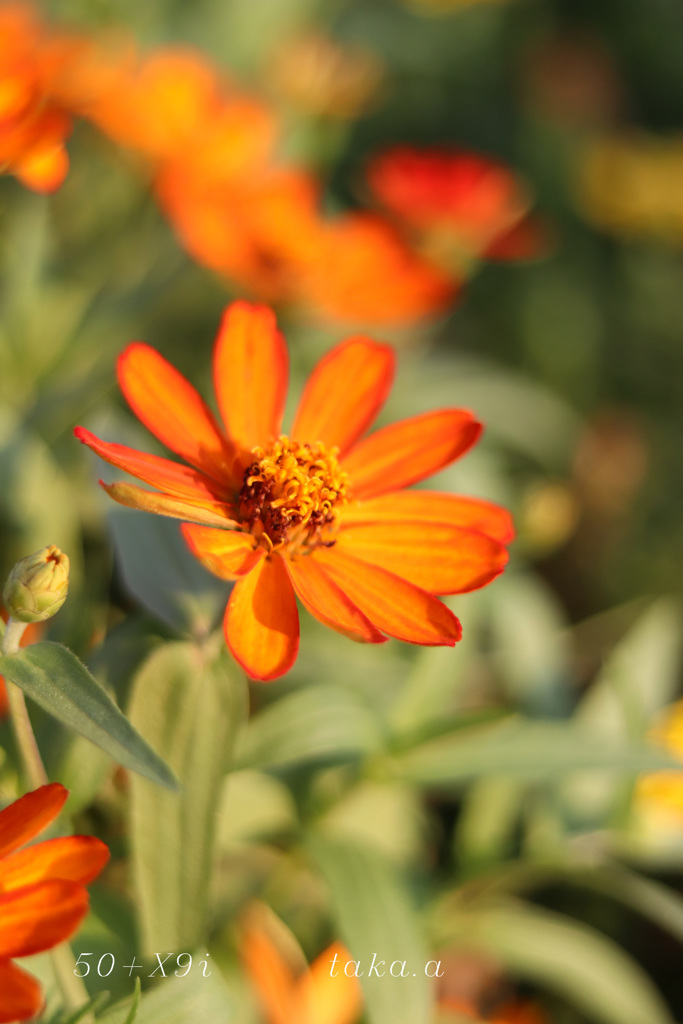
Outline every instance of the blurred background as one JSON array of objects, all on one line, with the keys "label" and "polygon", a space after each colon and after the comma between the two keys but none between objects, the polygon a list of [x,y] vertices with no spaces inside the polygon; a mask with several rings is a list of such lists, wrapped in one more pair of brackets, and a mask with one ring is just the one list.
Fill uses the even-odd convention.
[{"label": "blurred background", "polygon": [[[137,688],[146,655],[174,639],[203,638],[217,627],[227,591],[183,550],[175,524],[108,506],[95,483],[103,469],[71,436],[77,422],[110,440],[159,451],[126,409],[115,385],[115,357],[132,338],[154,345],[209,398],[211,346],[225,303],[242,295],[273,301],[291,350],[293,402],[316,359],[338,339],[361,330],[398,348],[400,373],[382,422],[447,404],[471,407],[487,426],[482,444],[429,485],[496,501],[513,510],[518,534],[506,574],[483,592],[447,599],[464,624],[458,650],[358,646],[306,620],[298,665],[282,682],[251,687],[250,714],[228,788],[219,785],[218,865],[204,933],[233,990],[240,991],[235,921],[248,898],[259,896],[283,920],[311,959],[337,933],[354,950],[423,948],[445,963],[446,976],[429,994],[365,994],[371,1024],[440,1019],[569,1024],[662,1024],[683,1018],[680,960],[683,937],[683,783],[677,773],[648,773],[647,737],[683,758],[680,640],[683,535],[683,6],[675,0],[216,0],[127,2],[56,0],[35,8],[40,23],[98,46],[67,83],[52,68],[46,94],[70,115],[69,172],[58,188],[28,188],[9,173],[0,179],[0,571],[45,543],[58,543],[73,559],[72,596],[49,632],[78,652],[145,724]],[[130,838],[125,778],[36,715],[42,745],[57,776],[73,790],[82,822],[109,842],[115,857],[82,947],[128,949],[136,940],[128,861],[159,856],[160,837]],[[502,198],[475,215],[477,187],[460,182],[452,211],[421,218],[411,200],[392,200],[377,160],[400,146],[422,153],[477,154],[503,175]],[[219,156],[199,158],[196,138],[185,130],[195,75],[183,61],[155,83],[140,70],[151,54],[179,47],[216,75],[224,92],[246,104],[225,144],[245,166],[222,173]],[[6,724],[2,790],[11,793],[16,772]],[[259,1020],[249,996],[231,1006],[236,1020]],[[159,921],[144,907],[141,928],[149,952]],[[527,232],[504,252],[494,244],[522,225]],[[120,997],[132,991],[125,975],[108,985]],[[153,132],[167,122],[173,147]]]}]

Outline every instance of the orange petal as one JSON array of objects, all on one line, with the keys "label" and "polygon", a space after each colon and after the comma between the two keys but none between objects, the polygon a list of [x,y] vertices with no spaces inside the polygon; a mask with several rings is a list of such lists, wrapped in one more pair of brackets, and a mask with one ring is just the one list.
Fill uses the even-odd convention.
[{"label": "orange petal", "polygon": [[266,552],[264,547],[256,547],[254,536],[240,531],[221,530],[203,526],[184,524],[181,529],[186,541],[193,553],[211,572],[224,579],[234,580],[249,572]]},{"label": "orange petal", "polygon": [[6,683],[4,677],[0,676],[0,721],[1,721],[8,717],[10,711],[9,700]]},{"label": "orange petal", "polygon": [[377,343],[363,336],[356,336],[349,339],[334,348],[322,358],[313,371],[304,390],[292,429],[292,437],[302,442],[322,442],[329,446],[337,446],[342,452],[349,448],[371,425],[386,400],[394,379],[395,359],[393,349],[388,345]]},{"label": "orange petal", "polygon": [[[295,1019],[310,1024],[355,1024],[361,1014],[362,1000],[360,983],[356,977],[348,977],[344,972],[344,965],[352,960],[351,954],[341,943],[335,942],[314,961],[310,968],[301,978],[297,986],[297,995],[300,1006],[300,1012]],[[334,976],[330,974],[335,956],[337,956],[337,969]]]},{"label": "orange petal", "polygon": [[509,543],[514,537],[514,527],[510,513],[502,507],[484,500],[441,492],[422,490],[400,490],[367,500],[348,504],[342,508],[341,528],[358,523],[378,522],[385,523],[409,520],[426,523],[442,523],[474,529],[503,543]]},{"label": "orange petal", "polygon": [[0,891],[8,891],[48,880],[62,880],[78,882],[85,885],[97,876],[109,859],[109,850],[103,842],[92,836],[77,835],[45,841],[14,853],[0,860]]},{"label": "orange petal", "polygon": [[60,783],[53,783],[41,787],[21,797],[0,812],[0,858],[8,855],[35,837],[57,817],[68,797],[68,791]]},{"label": "orange petal", "polygon": [[501,573],[508,560],[508,554],[504,546],[497,541],[481,533],[445,524],[403,521],[405,522],[351,524],[337,535],[336,549],[369,563],[383,568],[434,594],[452,594],[470,591],[484,586]]},{"label": "orange petal", "polygon": [[224,314],[214,350],[214,383],[220,410],[229,437],[239,448],[249,451],[258,446],[264,446],[279,436],[288,383],[288,355],[284,338],[277,329],[275,316],[269,308],[240,301],[230,305]]},{"label": "orange petal", "polygon": [[357,641],[371,643],[383,643],[386,639],[333,581],[317,561],[309,557],[303,557],[295,560],[287,560],[287,566],[298,598],[311,614],[325,625]]},{"label": "orange petal", "polygon": [[297,1020],[293,996],[294,978],[288,966],[273,943],[264,931],[256,927],[248,927],[244,930],[240,951],[248,973],[259,995],[262,1006],[270,1024],[292,1024]]},{"label": "orange petal", "polygon": [[54,145],[44,149],[38,149],[23,157],[14,169],[14,173],[18,180],[27,187],[39,193],[52,193],[60,187],[66,177],[69,167],[69,159],[65,148],[61,145]]},{"label": "orange petal", "polygon": [[0,961],[0,1024],[11,1024],[16,1021],[21,1021],[38,1016],[44,1003],[44,999],[41,988],[37,980],[14,964],[10,960]]},{"label": "orange petal", "polygon": [[117,444],[104,442],[87,430],[79,426],[74,429],[75,436],[104,460],[143,481],[163,491],[195,500],[212,500],[227,496],[227,488],[194,469],[175,462]]},{"label": "orange petal", "polygon": [[460,623],[448,608],[434,596],[398,576],[379,567],[364,562],[340,550],[337,544],[333,549],[317,549],[315,556],[348,596],[378,628],[389,635],[406,642],[432,646],[453,646],[461,637]]},{"label": "orange petal", "polygon": [[230,479],[234,458],[234,454],[209,408],[189,382],[153,348],[141,343],[133,343],[126,348],[118,360],[119,384],[132,410],[145,426],[164,444],[191,464],[223,484]]},{"label": "orange petal", "polygon": [[0,894],[0,958],[28,956],[49,949],[70,937],[88,912],[88,892],[79,882],[51,880],[7,893]]},{"label": "orange petal", "polygon": [[299,628],[297,607],[293,587],[282,558],[275,551],[267,558],[262,559],[247,576],[238,581],[233,590],[226,611],[224,627],[227,644],[237,661],[252,678],[267,682],[287,672],[292,666],[297,656],[299,643]]},{"label": "orange petal", "polygon": [[173,518],[221,528],[234,527],[240,525],[230,518],[234,511],[233,507],[225,503],[205,501],[192,502],[169,494],[148,491],[133,484],[117,483],[109,485],[99,481],[103,488],[112,499],[125,506]]},{"label": "orange petal", "polygon": [[424,479],[453,462],[475,443],[481,434],[482,427],[468,410],[448,409],[430,412],[393,424],[374,433],[354,446],[342,461],[342,468],[348,472],[354,496],[360,498],[366,498],[404,487]]}]

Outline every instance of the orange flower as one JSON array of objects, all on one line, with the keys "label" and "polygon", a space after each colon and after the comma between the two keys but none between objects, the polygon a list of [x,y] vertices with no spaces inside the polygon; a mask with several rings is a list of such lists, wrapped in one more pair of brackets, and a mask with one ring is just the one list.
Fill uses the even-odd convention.
[{"label": "orange flower", "polygon": [[18,3],[0,6],[0,171],[14,174],[22,183],[38,192],[51,192],[60,186],[68,170],[68,159],[64,144],[71,129],[71,120],[66,112],[48,96],[44,76],[52,70],[52,61],[44,62],[43,55],[49,41],[30,6]]},{"label": "orange flower", "polygon": [[[24,647],[36,642],[39,640],[45,628],[44,623],[32,623],[27,625],[20,639],[20,647]],[[0,675],[0,721],[7,717],[9,713],[9,703],[6,685],[4,677]],[[0,608],[0,616],[5,623],[7,620],[7,614],[4,608]]]},{"label": "orange flower", "polygon": [[42,992],[36,980],[14,964],[11,958],[28,956],[50,949],[69,938],[78,927],[88,911],[88,893],[84,886],[98,875],[108,860],[109,850],[98,838],[87,836],[71,836],[44,841],[20,850],[57,817],[68,796],[67,789],[54,782],[27,794],[0,812],[0,1024],[32,1018],[38,1014],[43,1004]]},{"label": "orange flower", "polygon": [[257,991],[268,1024],[353,1024],[359,1019],[361,1008],[361,992],[358,980],[354,977],[347,977],[339,966],[334,976],[330,972],[337,955],[337,962],[343,965],[352,959],[347,950],[336,941],[318,957],[309,968],[297,977],[266,932],[255,924],[251,924],[245,929],[241,951],[246,968]]},{"label": "orange flower", "polygon": [[405,490],[462,456],[478,439],[482,427],[467,409],[440,409],[399,422],[364,437],[388,395],[394,374],[394,350],[363,336],[351,337],[329,352],[312,372],[288,435],[281,428],[288,376],[288,352],[270,309],[237,301],[224,314],[214,350],[214,382],[224,430],[192,386],[153,348],[136,342],[128,347],[119,359],[119,383],[132,410],[154,435],[190,465],[184,465],[103,441],[79,426],[75,435],[106,460],[158,489],[152,492],[124,482],[104,487],[115,500],[133,507],[187,520],[182,532],[195,555],[215,574],[235,582],[223,623],[228,646],[239,663],[255,679],[270,680],[291,669],[298,651],[299,627],[295,596],[321,622],[359,642],[382,643],[389,637],[424,645],[454,645],[461,635],[459,620],[434,595],[461,593],[484,586],[504,569],[512,527],[508,512],[485,501],[434,492]]},{"label": "orange flower", "polygon": [[468,261],[481,258],[516,260],[538,255],[543,246],[539,229],[529,216],[531,201],[526,190],[506,167],[479,154],[435,149],[423,151],[399,146],[375,158],[368,167],[368,181],[378,199],[398,221],[421,237],[425,249],[438,262],[466,269]]},{"label": "orange flower", "polygon": [[457,999],[448,999],[440,1004],[441,1008],[472,1020],[477,1024],[546,1024],[547,1019],[540,1009],[530,1002],[521,1002],[507,1003],[503,1006],[498,1007],[492,1015],[482,1016],[470,1002]]}]

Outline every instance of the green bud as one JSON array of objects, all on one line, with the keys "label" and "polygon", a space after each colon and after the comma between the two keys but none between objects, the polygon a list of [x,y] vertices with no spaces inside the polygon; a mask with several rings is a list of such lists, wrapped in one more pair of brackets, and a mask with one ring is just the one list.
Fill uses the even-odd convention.
[{"label": "green bud", "polygon": [[50,618],[60,609],[67,597],[69,580],[69,558],[53,545],[49,545],[34,554],[23,559],[17,563],[11,572],[4,589],[3,597],[8,614],[16,621],[27,623],[41,622]]}]

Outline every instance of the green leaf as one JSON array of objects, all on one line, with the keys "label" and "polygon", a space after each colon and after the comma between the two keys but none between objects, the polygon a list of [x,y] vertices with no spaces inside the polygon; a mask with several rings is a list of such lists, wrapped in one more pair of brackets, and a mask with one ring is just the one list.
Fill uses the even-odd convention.
[{"label": "green leaf", "polygon": [[[421,926],[408,888],[402,876],[391,862],[373,851],[356,844],[335,842],[315,836],[309,840],[309,849],[330,889],[334,911],[341,936],[353,959],[359,962],[369,1024],[414,1024],[432,1019],[433,984],[424,972],[430,958]],[[376,954],[375,969],[386,972],[384,977],[367,976],[374,959]],[[408,976],[398,977],[404,961]],[[389,975],[393,964],[396,977]]]},{"label": "green leaf", "polygon": [[141,996],[141,984],[139,976],[136,980],[134,992],[129,1013],[125,1020],[124,1024],[133,1024],[137,1017]]},{"label": "green leaf", "polygon": [[[203,976],[203,971],[199,964],[194,964],[187,976],[182,978],[169,977],[152,990],[142,995],[134,1024],[187,1024],[193,1022],[204,1024],[225,1024],[234,1018],[233,1002],[215,967],[207,978]],[[101,1024],[130,1024],[130,1005],[127,999],[125,1005],[113,1007],[98,1019]]]},{"label": "green leaf", "polygon": [[252,719],[239,744],[236,760],[240,768],[251,767],[281,766],[316,760],[345,760],[374,749],[380,744],[378,724],[372,712],[353,691],[332,685],[318,685],[301,690],[284,697],[262,711]]},{"label": "green leaf", "polygon": [[246,715],[246,680],[225,652],[212,660],[205,651],[189,643],[171,643],[160,648],[149,657],[134,680],[130,711],[132,722],[151,739],[168,760],[183,785],[183,793],[161,793],[139,777],[131,781],[131,848],[133,873],[138,900],[143,949],[147,953],[194,949],[205,934],[209,883],[212,871],[217,805],[224,775],[228,769],[234,738]]},{"label": "green leaf", "polygon": [[660,770],[680,766],[667,753],[654,747],[606,741],[570,724],[514,718],[501,724],[462,731],[422,744],[395,758],[394,769],[400,777],[422,785],[446,786],[479,776],[506,774],[543,779],[588,769],[601,769],[633,773]]},{"label": "green leaf", "polygon": [[174,630],[200,639],[208,635],[218,622],[227,602],[228,590],[226,583],[207,571],[190,552],[182,537],[178,523],[164,518],[135,512],[109,503],[108,520],[112,532],[118,565],[125,587],[151,613]]},{"label": "green leaf", "polygon": [[649,978],[635,961],[610,940],[586,925],[546,910],[512,904],[477,911],[463,916],[459,925],[459,940],[462,944],[492,954],[514,972],[539,984],[555,990],[579,1007],[594,1020],[606,1024],[674,1024],[663,1000]]},{"label": "green leaf", "polygon": [[62,645],[51,642],[40,642],[26,648],[16,655],[0,656],[0,672],[17,685],[32,699],[51,715],[104,750],[118,763],[160,785],[173,789],[177,788],[177,781],[165,763],[136,730],[76,656]]}]

